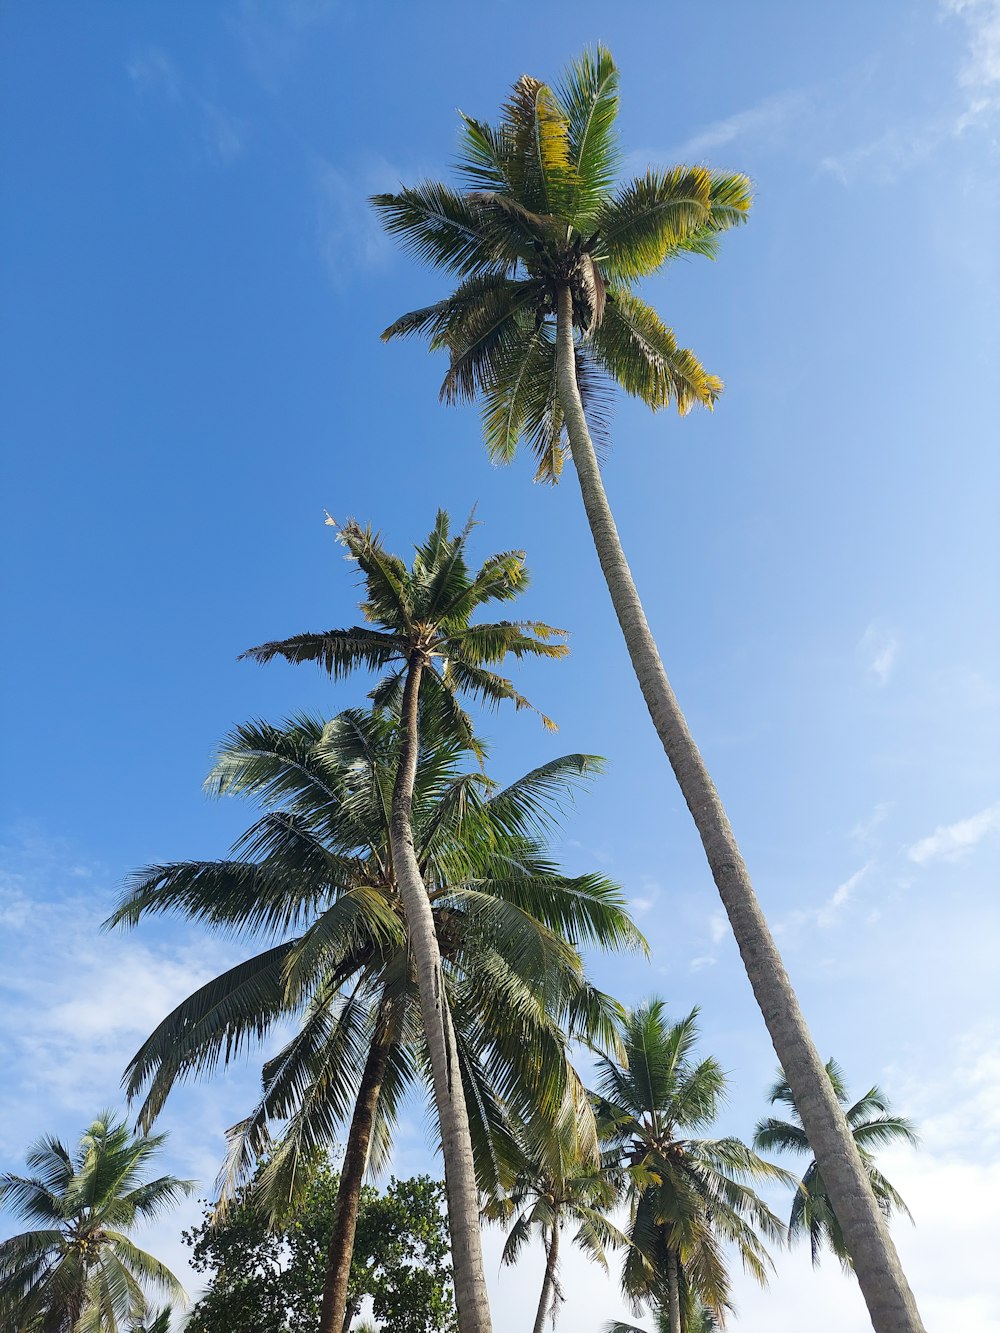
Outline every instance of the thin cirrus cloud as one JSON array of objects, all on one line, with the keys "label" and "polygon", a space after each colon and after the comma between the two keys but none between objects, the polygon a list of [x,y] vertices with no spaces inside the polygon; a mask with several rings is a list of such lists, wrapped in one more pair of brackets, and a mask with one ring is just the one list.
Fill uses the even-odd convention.
[{"label": "thin cirrus cloud", "polygon": [[858,645],[859,652],[865,663],[866,673],[880,686],[886,685],[891,677],[897,661],[899,650],[899,641],[896,633],[875,621],[868,625]]},{"label": "thin cirrus cloud", "polygon": [[1000,801],[976,814],[948,825],[939,826],[932,834],[919,840],[908,849],[909,861],[920,864],[935,860],[954,861],[968,854],[988,836],[1000,830]]},{"label": "thin cirrus cloud", "polygon": [[956,94],[953,105],[932,116],[914,117],[888,126],[881,134],[851,149],[824,157],[821,166],[847,187],[861,180],[872,180],[880,184],[891,184],[939,150],[954,144],[975,128],[989,128],[1000,112],[1000,0],[943,0],[939,13],[945,22],[958,20],[965,25],[966,39],[965,56],[955,75]]},{"label": "thin cirrus cloud", "polygon": [[126,70],[133,87],[139,95],[158,98],[174,107],[193,123],[209,158],[220,165],[228,165],[241,156],[245,149],[247,124],[195,90],[183,77],[167,53],[158,47],[148,47],[134,53],[127,63]]}]

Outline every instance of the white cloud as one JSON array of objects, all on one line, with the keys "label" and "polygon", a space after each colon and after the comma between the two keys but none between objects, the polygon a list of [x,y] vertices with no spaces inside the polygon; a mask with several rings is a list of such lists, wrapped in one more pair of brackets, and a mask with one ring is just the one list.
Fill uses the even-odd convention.
[{"label": "white cloud", "polygon": [[974,815],[949,825],[940,826],[930,835],[918,841],[909,848],[908,856],[911,861],[919,864],[935,859],[957,860],[968,853],[988,835],[1000,829],[1000,801]]},{"label": "white cloud", "polygon": [[[669,160],[694,160],[702,158],[714,150],[735,142],[770,140],[779,135],[800,116],[807,100],[802,91],[789,91],[767,97],[754,105],[710,124],[664,155],[654,155]],[[645,151],[628,155],[630,164],[634,159],[636,170],[646,169],[651,154]]]},{"label": "white cloud", "polygon": [[708,925],[710,938],[713,944],[718,944],[728,935],[729,923],[725,911],[720,908],[711,914]]},{"label": "white cloud", "polygon": [[858,645],[858,650],[864,660],[867,673],[872,676],[879,686],[887,684],[895,666],[899,651],[899,642],[895,633],[878,622],[873,621],[867,627]]},{"label": "white cloud", "polygon": [[944,0],[940,10],[946,18],[959,18],[967,27],[967,55],[956,75],[956,96],[953,105],[930,117],[911,119],[889,127],[869,141],[845,152],[826,156],[820,165],[848,187],[860,179],[871,179],[882,184],[891,184],[940,149],[953,144],[970,130],[991,125],[1000,109],[1000,96],[996,93],[1000,78],[1000,0]]},{"label": "white cloud", "polygon": [[831,926],[839,913],[853,895],[856,889],[870,870],[873,863],[869,861],[840,884],[828,900],[816,913],[817,924],[825,928]]},{"label": "white cloud", "polygon": [[357,269],[379,269],[389,262],[395,247],[368,201],[371,193],[395,189],[404,174],[380,157],[372,157],[354,169],[346,172],[321,156],[315,156],[312,170],[316,203],[316,233],[322,259],[331,282],[339,289],[343,288]]},{"label": "white cloud", "polygon": [[332,20],[339,8],[338,0],[283,0],[279,6],[267,0],[240,0],[230,14],[229,23],[238,40],[249,68],[266,87],[273,88],[279,76],[284,75],[299,55],[314,31]]},{"label": "white cloud", "polygon": [[159,95],[193,117],[208,157],[226,166],[240,156],[245,148],[246,124],[214,102],[201,95],[183,79],[170,57],[161,48],[149,47],[132,55],[125,67],[136,92],[146,96]]},{"label": "white cloud", "polygon": [[875,807],[870,816],[857,822],[851,829],[848,835],[851,840],[863,846],[872,845],[878,841],[874,836],[876,830],[884,823],[893,807],[891,802],[879,802]]},{"label": "white cloud", "polygon": [[943,8],[946,13],[959,16],[967,24],[967,60],[960,72],[960,81],[963,85],[978,90],[990,88],[1000,82],[1000,0],[944,0]]}]

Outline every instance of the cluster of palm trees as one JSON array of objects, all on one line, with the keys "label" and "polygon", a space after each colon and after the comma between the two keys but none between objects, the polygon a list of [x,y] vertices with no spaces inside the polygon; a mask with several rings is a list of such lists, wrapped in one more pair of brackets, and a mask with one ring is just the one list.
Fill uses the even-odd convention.
[{"label": "cluster of palm trees", "polygon": [[[542,1233],[547,1259],[534,1330],[557,1312],[563,1227],[599,1261],[622,1245],[624,1290],[637,1308],[658,1312],[672,1333],[720,1325],[731,1305],[725,1246],[763,1281],[783,1225],[754,1192],[760,1182],[789,1181],[796,1189],[790,1227],[831,1245],[857,1275],[877,1333],[921,1333],[922,1326],[884,1220],[901,1201],[872,1165],[871,1146],[912,1129],[889,1113],[877,1088],[845,1114],[842,1076],[818,1058],[721,803],[665,675],[608,505],[592,436],[602,427],[602,394],[615,383],[653,408],[711,406],[722,388],[634,291],[638,281],[680,254],[714,255],[722,232],[744,221],[751,202],[748,180],[698,167],[656,171],[617,185],[617,69],[601,47],[579,59],[558,88],[522,77],[494,126],[463,116],[458,189],[430,181],[372,200],[390,233],[459,283],[448,297],[396,320],[383,337],[419,333],[450,356],[442,397],[480,400],[488,452],[506,462],[523,441],[537,458],[539,479],[555,482],[571,460],[610,594],[645,703],[692,814],[783,1072],[771,1099],[792,1108],[793,1121],[762,1121],[755,1146],[809,1152],[814,1160],[800,1184],[737,1139],[700,1137],[714,1122],[725,1079],[715,1060],[695,1058],[696,1014],[672,1023],[657,1000],[628,1013],[589,981],[580,949],[645,950],[620,889],[600,874],[564,875],[546,844],[563,799],[600,767],[593,755],[564,755],[500,790],[485,774],[486,749],[469,708],[533,707],[501,670],[507,658],[564,656],[564,634],[541,621],[479,620],[483,608],[513,601],[528,584],[523,552],[507,551],[470,566],[471,523],[456,533],[443,512],[409,564],[387,550],[376,532],[351,520],[336,532],[362,577],[362,623],[257,645],[245,657],[317,664],[335,683],[358,669],[377,674],[370,709],[241,725],[223,742],[208,788],[256,800],[262,813],[225,859],[150,866],[133,877],[109,924],[133,926],[152,913],[173,912],[247,938],[251,956],[185,999],[141,1046],[125,1073],[129,1099],[140,1098],[139,1129],[146,1136],[176,1081],[213,1070],[281,1026],[291,1031],[283,1048],[263,1066],[261,1100],[231,1132],[219,1206],[268,1158],[254,1188],[258,1206],[274,1217],[293,1207],[315,1153],[346,1132],[346,1148],[323,1295],[321,1333],[341,1333],[362,1176],[386,1158],[401,1098],[423,1082],[432,1092],[445,1170],[458,1317],[462,1333],[491,1331],[480,1236],[481,1214],[511,1224],[505,1256],[512,1261],[533,1231]],[[4,1249],[0,1278],[26,1329],[44,1306],[40,1284]],[[88,1267],[78,1244],[73,1261],[97,1284],[55,1329],[119,1327],[99,1314],[110,1267]],[[575,1045],[594,1052],[597,1085],[589,1092],[570,1058]]]}]

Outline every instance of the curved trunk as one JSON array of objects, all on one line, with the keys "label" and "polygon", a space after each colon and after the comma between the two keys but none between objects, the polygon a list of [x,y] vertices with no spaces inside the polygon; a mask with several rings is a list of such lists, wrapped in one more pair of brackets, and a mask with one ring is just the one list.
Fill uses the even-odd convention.
[{"label": "curved trunk", "polygon": [[344,1333],[354,1315],[349,1309],[348,1290],[363,1180],[368,1161],[371,1136],[392,1042],[388,1026],[388,1015],[384,1004],[377,1015],[374,1035],[366,1062],[348,1135],[340,1178],[320,1312],[319,1333]]},{"label": "curved trunk", "polygon": [[566,287],[560,291],[557,315],[557,379],[571,450],[591,531],[613,604],[646,705],[698,831],[751,984],[844,1233],[874,1328],[880,1333],[924,1333],[919,1313],[840,1107],[812,1039],[758,900],[723,806],[667,678],[632,577],[605,494],[576,379],[571,293]]},{"label": "curved trunk", "polygon": [[559,1216],[556,1212],[553,1222],[552,1232],[547,1250],[546,1267],[539,1302],[533,1327],[533,1333],[542,1333],[546,1319],[555,1298],[555,1276],[558,1262],[559,1248]]},{"label": "curved trunk", "polygon": [[479,1198],[468,1117],[454,1031],[445,992],[440,951],[429,900],[414,849],[410,816],[419,744],[418,703],[423,659],[416,653],[409,660],[402,702],[402,744],[390,818],[390,839],[395,873],[405,914],[409,947],[415,964],[423,1025],[429,1053],[442,1141],[459,1333],[492,1333],[482,1255],[479,1219]]},{"label": "curved trunk", "polygon": [[670,1250],[668,1257],[668,1317],[670,1333],[682,1333],[680,1298],[679,1263],[679,1257],[676,1251]]}]

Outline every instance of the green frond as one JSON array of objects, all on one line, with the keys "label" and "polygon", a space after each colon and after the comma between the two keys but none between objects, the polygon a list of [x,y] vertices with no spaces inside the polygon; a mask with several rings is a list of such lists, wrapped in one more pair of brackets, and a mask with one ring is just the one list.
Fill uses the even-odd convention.
[{"label": "green frond", "polygon": [[355,626],[345,630],[331,630],[324,633],[295,635],[285,640],[268,642],[249,649],[240,655],[240,660],[248,658],[262,664],[281,656],[290,663],[316,662],[333,680],[343,679],[359,667],[379,671],[402,656],[400,641],[395,634]]},{"label": "green frond", "polygon": [[599,257],[609,277],[629,282],[652,273],[699,227],[708,222],[711,199],[711,173],[705,167],[676,167],[666,170],[649,169],[644,176],[629,181],[599,208],[595,220],[595,229],[599,235]]},{"label": "green frond", "polygon": [[570,159],[576,172],[576,185],[568,210],[568,218],[578,230],[585,231],[603,200],[612,188],[619,160],[616,126],[618,111],[618,71],[608,50],[599,44],[592,50],[587,50],[568,68],[557,90],[558,103],[567,122]]},{"label": "green frond", "polygon": [[655,410],[674,404],[683,416],[697,403],[711,408],[722,389],[721,381],[706,372],[691,351],[677,347],[674,336],[649,305],[623,288],[616,286],[611,294],[600,326],[593,331],[589,346],[604,368],[629,394],[638,397]]},{"label": "green frond", "polygon": [[385,193],[372,196],[370,202],[377,211],[387,231],[399,237],[405,247],[420,260],[462,276],[489,270],[502,272],[508,270],[509,262],[492,250],[483,230],[479,211],[472,200],[438,182],[424,181],[393,194]]}]

